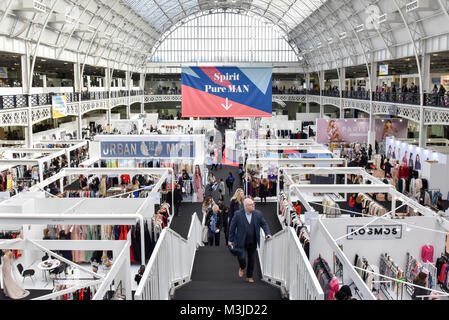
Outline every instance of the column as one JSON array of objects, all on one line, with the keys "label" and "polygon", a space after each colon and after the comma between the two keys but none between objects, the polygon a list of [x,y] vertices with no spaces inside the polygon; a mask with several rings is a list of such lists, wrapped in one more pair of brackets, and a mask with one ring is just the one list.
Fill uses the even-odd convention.
[{"label": "column", "polygon": [[42,84],[43,88],[47,88],[47,77],[45,74],[40,76],[42,81]]},{"label": "column", "polygon": [[30,55],[28,54],[21,56],[21,66],[22,82],[23,94],[27,96],[27,103],[28,107],[27,114],[27,126],[25,132],[25,136],[26,144],[28,148],[33,148],[33,141],[32,118],[32,113],[31,109],[32,103],[30,93],[31,93],[31,89],[30,85],[32,85],[32,76],[30,73],[31,63],[30,59]]},{"label": "column", "polygon": [[323,70],[321,71],[319,71],[319,78],[320,96],[320,118],[323,118],[324,116],[324,107],[322,95],[324,89],[325,83],[325,71]]},{"label": "column", "polygon": [[340,118],[343,119],[344,119],[343,97],[343,93],[345,85],[346,73],[346,69],[345,67],[341,67],[339,71],[339,82],[340,100]]},{"label": "column", "polygon": [[110,68],[106,68],[105,71],[105,90],[108,92],[109,96],[108,102],[107,117],[107,124],[110,125],[111,123],[111,83],[112,81],[111,76],[111,72]]},{"label": "column", "polygon": [[[81,109],[82,101],[81,103],[82,82],[81,67],[79,63],[74,63],[74,81],[75,95],[78,95],[78,106],[77,127],[77,135],[78,139],[82,139],[82,116]],[[69,163],[70,165],[70,160]]]},{"label": "column", "polygon": [[429,93],[432,91],[431,78],[431,65],[430,61],[431,59],[431,55],[429,54],[423,54],[421,58],[421,69],[423,81],[423,89],[424,93]]},{"label": "column", "polygon": [[[423,91],[424,94],[431,92],[430,84],[431,86],[430,66],[431,68],[430,59],[430,54],[423,54],[421,60],[421,67]],[[425,102],[424,97],[421,97],[420,117],[419,128],[419,147],[425,148],[427,143],[427,126],[424,125],[424,106]]]},{"label": "column", "polygon": [[141,73],[140,75],[139,86],[140,90],[143,92],[141,106],[141,112],[139,113],[143,114],[145,113],[144,108],[144,97],[145,93],[144,91],[145,85],[145,81],[146,75]]},{"label": "column", "polygon": [[378,80],[377,73],[378,67],[378,63],[376,62],[371,62],[370,67],[370,71],[371,77],[369,82],[369,86],[371,86],[367,88],[367,91],[370,87],[372,91],[375,92]]},{"label": "column", "polygon": [[370,65],[370,75],[369,84],[368,90],[371,89],[370,104],[369,125],[368,138],[367,143],[372,145],[374,151],[375,141],[375,121],[373,113],[373,104],[372,97],[373,99],[372,93],[376,91],[377,81],[378,81],[377,74],[378,65],[377,62],[372,61]]},{"label": "column", "polygon": [[91,76],[86,76],[87,88],[88,92],[90,92],[91,88]]},{"label": "column", "polygon": [[130,100],[131,81],[132,81],[130,70],[125,73],[125,82],[127,93],[128,93],[126,111],[126,119],[130,119],[130,105],[131,107]]},{"label": "column", "polygon": [[[306,86],[306,90],[309,90],[310,88],[310,73],[307,73],[306,76],[306,81],[305,79]],[[310,113],[310,104],[307,98],[307,94],[306,96],[306,113]]]}]

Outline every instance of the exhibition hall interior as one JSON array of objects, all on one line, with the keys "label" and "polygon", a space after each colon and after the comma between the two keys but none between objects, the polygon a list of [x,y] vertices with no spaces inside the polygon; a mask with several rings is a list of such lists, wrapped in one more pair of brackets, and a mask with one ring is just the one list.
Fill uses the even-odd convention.
[{"label": "exhibition hall interior", "polygon": [[0,9],[0,300],[173,300],[177,301],[236,300],[246,301],[337,300],[449,300],[449,0],[1,0]]}]

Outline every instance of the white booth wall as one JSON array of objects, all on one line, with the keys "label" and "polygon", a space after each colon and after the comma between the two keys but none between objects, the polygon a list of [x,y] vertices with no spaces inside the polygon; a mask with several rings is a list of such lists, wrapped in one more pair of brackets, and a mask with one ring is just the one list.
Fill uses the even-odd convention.
[{"label": "white booth wall", "polygon": [[[407,260],[406,253],[409,252],[416,258],[421,261],[421,249],[423,245],[430,244],[434,246],[434,262],[445,250],[446,235],[442,233],[410,227],[408,232],[406,226],[402,225],[402,235],[401,239],[387,240],[348,240],[346,237],[336,242],[344,248],[342,250],[350,262],[353,263],[356,253],[360,257],[366,258],[370,265],[379,266],[381,254],[387,253],[398,265],[401,269],[405,271]],[[319,255],[327,261],[333,273],[333,250],[329,245],[319,225],[318,219],[312,219],[310,233],[311,231],[310,250],[310,262],[312,263]],[[347,234],[347,226],[363,226],[376,218],[357,218],[343,217],[341,218],[334,218],[322,219],[323,224],[327,229],[332,237],[335,239]],[[405,223],[435,230],[444,231],[434,217],[423,217],[406,217],[402,219],[388,221],[384,219],[376,221],[372,225],[396,226]],[[344,283],[349,285],[352,281],[348,276],[348,272],[344,268],[343,275]]]}]

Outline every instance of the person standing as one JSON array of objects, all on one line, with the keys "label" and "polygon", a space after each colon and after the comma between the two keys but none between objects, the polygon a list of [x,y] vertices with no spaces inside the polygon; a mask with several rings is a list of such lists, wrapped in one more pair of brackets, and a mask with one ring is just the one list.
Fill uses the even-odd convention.
[{"label": "person standing", "polygon": [[387,159],[384,166],[385,168],[385,178],[388,177],[392,178],[391,177],[391,170],[392,166],[390,162],[389,163],[389,159]]},{"label": "person standing", "polygon": [[179,209],[183,199],[182,191],[181,186],[179,183],[176,186],[174,193],[174,212],[175,216],[179,216]]},{"label": "person standing", "polygon": [[229,225],[230,225],[234,216],[235,212],[236,212],[243,209],[244,192],[242,188],[238,188],[235,192],[233,197],[232,197],[230,201],[229,216]]},{"label": "person standing", "polygon": [[229,172],[229,175],[226,180],[226,184],[228,188],[229,192],[229,195],[231,195],[233,190],[233,184],[235,179],[232,174],[232,172]]},{"label": "person standing", "polygon": [[260,184],[259,189],[259,196],[260,194],[261,203],[264,202],[266,203],[266,199],[268,192],[268,181],[265,177]]},{"label": "person standing", "polygon": [[222,224],[222,217],[220,213],[219,206],[217,205],[213,205],[212,209],[207,213],[205,224],[208,228],[208,245],[213,246],[215,241],[215,246],[219,246],[220,240],[220,232]]},{"label": "person standing", "polygon": [[373,151],[371,143],[369,146],[368,153],[368,160],[372,160],[372,157]]},{"label": "person standing", "polygon": [[239,253],[237,256],[240,268],[238,273],[240,278],[242,278],[246,267],[246,273],[248,282],[254,283],[253,274],[255,262],[257,247],[260,243],[260,229],[262,228],[264,231],[267,239],[271,238],[271,234],[268,225],[260,211],[256,210],[254,201],[250,199],[244,199],[244,209],[237,212],[232,220],[230,225],[228,245],[232,247],[234,246],[239,249]]},{"label": "person standing", "polygon": [[350,217],[354,217],[355,208],[356,198],[357,198],[356,194],[352,194],[350,198],[349,199],[349,207],[351,212],[350,213]]},{"label": "person standing", "polygon": [[220,181],[219,186],[220,200],[221,198],[224,202],[224,199],[226,191],[225,183],[223,179],[221,177]]}]

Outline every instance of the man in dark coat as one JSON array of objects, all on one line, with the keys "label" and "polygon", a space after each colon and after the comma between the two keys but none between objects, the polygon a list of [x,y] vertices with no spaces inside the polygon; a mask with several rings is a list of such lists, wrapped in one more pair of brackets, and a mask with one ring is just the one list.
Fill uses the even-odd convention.
[{"label": "man in dark coat", "polygon": [[245,268],[247,267],[247,281],[253,283],[254,281],[253,276],[257,247],[260,243],[260,229],[262,228],[264,231],[267,239],[271,238],[270,231],[268,225],[260,211],[256,210],[254,201],[250,199],[244,199],[244,209],[236,212],[231,222],[229,233],[229,246],[237,248],[239,252],[237,255],[240,267],[239,272],[239,278],[243,277]]}]

